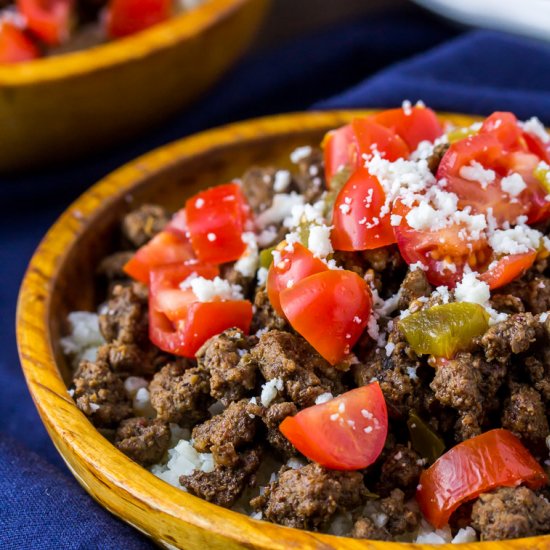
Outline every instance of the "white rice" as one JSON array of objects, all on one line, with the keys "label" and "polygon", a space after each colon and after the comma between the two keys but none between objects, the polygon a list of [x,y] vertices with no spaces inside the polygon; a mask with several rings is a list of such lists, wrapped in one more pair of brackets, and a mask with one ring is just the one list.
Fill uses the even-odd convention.
[{"label": "white rice", "polygon": [[91,361],[95,360],[97,356],[97,349],[106,342],[105,341],[99,329],[99,318],[98,314],[84,311],[76,311],[70,313],[67,318],[70,326],[70,335],[61,338],[60,342],[64,353],[72,359],[73,366],[76,368],[82,359]]}]

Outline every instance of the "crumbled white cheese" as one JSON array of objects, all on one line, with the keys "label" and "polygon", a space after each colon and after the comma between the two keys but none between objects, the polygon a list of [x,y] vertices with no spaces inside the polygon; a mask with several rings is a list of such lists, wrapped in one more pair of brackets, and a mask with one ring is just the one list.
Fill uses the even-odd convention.
[{"label": "crumbled white cheese", "polygon": [[490,299],[490,289],[486,282],[480,281],[477,277],[477,273],[472,272],[465,274],[460,282],[456,285],[455,292],[455,299],[459,302],[468,302],[480,304],[484,304]]},{"label": "crumbled white cheese", "polygon": [[501,181],[501,187],[503,191],[514,197],[518,196],[521,192],[527,188],[527,184],[519,173],[512,173],[511,175],[504,177]]},{"label": "crumbled white cheese", "polygon": [[388,342],[385,347],[386,354],[389,358],[391,356],[395,348],[395,344],[391,342]]},{"label": "crumbled white cheese", "polygon": [[314,225],[310,226],[308,241],[308,248],[313,254],[316,257],[324,258],[333,252],[333,249],[330,238],[330,233],[332,228],[324,225]]},{"label": "crumbled white cheese", "polygon": [[244,232],[242,235],[242,240],[247,246],[246,250],[234,265],[234,269],[246,277],[252,277],[255,275],[259,260],[258,247],[255,234],[252,232]]},{"label": "crumbled white cheese", "polygon": [[402,216],[400,215],[392,214],[390,217],[390,222],[391,226],[398,226],[400,225],[402,220]]},{"label": "crumbled white cheese", "polygon": [[275,227],[271,226],[262,230],[257,237],[257,244],[262,248],[270,247],[277,237],[278,233]]},{"label": "crumbled white cheese", "polygon": [[325,393],[319,395],[315,400],[315,404],[318,405],[325,403],[333,399],[334,398],[333,394],[329,392],[325,392]]},{"label": "crumbled white cheese", "polygon": [[550,141],[550,137],[541,121],[537,117],[533,117],[528,120],[520,124],[524,131],[534,136],[539,138],[543,143],[547,143]]},{"label": "crumbled white cheese", "polygon": [[274,179],[273,188],[276,193],[282,193],[287,189],[291,182],[291,175],[289,171],[285,170],[278,170],[275,174]]},{"label": "crumbled white cheese", "polygon": [[539,322],[543,323],[546,322],[547,318],[548,318],[549,314],[548,312],[544,312],[540,314],[539,318]]},{"label": "crumbled white cheese", "polygon": [[478,182],[484,190],[489,184],[495,181],[496,174],[494,170],[490,169],[485,169],[478,161],[472,161],[469,165],[461,167],[459,173],[461,177],[469,181]]},{"label": "crumbled white cheese", "polygon": [[260,399],[261,403],[264,407],[268,407],[271,403],[276,397],[278,392],[283,390],[283,380],[279,378],[274,378],[262,385],[262,389]]},{"label": "crumbled white cheese", "polygon": [[260,213],[256,218],[256,226],[260,229],[265,229],[267,226],[280,223],[291,214],[293,207],[303,205],[304,203],[304,197],[296,192],[292,192],[289,194],[280,193],[274,195],[272,205],[267,209]]},{"label": "crumbled white cheese", "polygon": [[402,109],[403,111],[406,116],[410,116],[412,113],[412,104],[410,100],[403,100],[402,105]]},{"label": "crumbled white cheese", "polygon": [[198,301],[203,302],[210,302],[216,299],[223,300],[243,300],[242,286],[238,285],[232,284],[226,280],[216,277],[212,280],[201,277],[195,277],[190,282],[190,286]]},{"label": "crumbled white cheese", "polygon": [[524,253],[532,249],[538,249],[542,236],[540,232],[525,225],[521,224],[509,229],[498,229],[490,233],[489,238],[489,243],[496,254],[513,254]]},{"label": "crumbled white cheese", "polygon": [[428,266],[427,266],[420,261],[414,263],[409,265],[409,269],[412,273],[413,272],[417,270],[427,271],[429,269]]},{"label": "crumbled white cheese", "polygon": [[260,267],[257,272],[257,282],[259,286],[261,286],[265,284],[267,279],[268,271],[268,269],[264,267]]},{"label": "crumbled white cheese", "polygon": [[468,526],[467,527],[459,529],[455,536],[451,541],[452,544],[458,544],[465,543],[474,542],[478,541],[476,531],[472,527]]},{"label": "crumbled white cheese", "polygon": [[295,149],[290,155],[290,159],[292,163],[297,164],[302,160],[303,160],[312,154],[312,148],[309,146],[303,146]]}]

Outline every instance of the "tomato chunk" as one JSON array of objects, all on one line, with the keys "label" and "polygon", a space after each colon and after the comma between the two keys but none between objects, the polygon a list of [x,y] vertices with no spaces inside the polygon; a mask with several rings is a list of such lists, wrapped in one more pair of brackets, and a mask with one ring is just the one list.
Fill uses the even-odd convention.
[{"label": "tomato chunk", "polygon": [[445,453],[429,468],[422,473],[416,495],[417,500],[424,517],[436,528],[440,528],[447,524],[451,515],[461,504],[474,498],[481,494],[502,486],[511,487],[524,483],[534,490],[549,482],[544,470],[517,438],[509,431],[502,429],[494,429],[460,443]]},{"label": "tomato chunk", "polygon": [[299,333],[328,361],[332,364],[338,363],[349,353],[367,325],[372,306],[371,292],[365,280],[353,272],[344,270],[328,270],[305,278],[280,293],[280,301],[283,312],[294,329]]},{"label": "tomato chunk", "polygon": [[533,264],[537,256],[537,252],[533,249],[532,251],[520,254],[509,255],[502,258],[492,268],[480,275],[479,279],[488,284],[491,290],[504,286],[517,278],[521,277]]},{"label": "tomato chunk", "polygon": [[388,418],[385,400],[378,382],[346,392],[326,403],[304,409],[294,416],[285,418],[279,427],[282,433],[304,456],[328,468],[339,470],[355,470],[365,468],[376,460],[384,447],[388,428]]},{"label": "tomato chunk", "polygon": [[55,46],[64,42],[69,38],[71,18],[74,5],[74,0],[17,0],[16,5],[20,13],[25,17],[27,26],[33,33],[47,44]]},{"label": "tomato chunk", "polygon": [[110,0],[107,10],[107,29],[108,35],[112,38],[118,38],[133,34],[143,30],[170,18],[172,13],[172,4],[171,0]]},{"label": "tomato chunk", "polygon": [[281,291],[303,279],[313,274],[328,270],[328,266],[318,258],[314,257],[311,251],[299,243],[294,243],[291,251],[285,250],[286,242],[283,242],[280,251],[280,261],[271,263],[268,273],[266,284],[267,293],[271,304],[277,313],[282,316],[284,315],[280,302],[279,296]]},{"label": "tomato chunk", "polygon": [[23,31],[8,21],[0,22],[0,64],[10,64],[33,60],[39,57],[40,53],[38,49],[31,39],[27,37]]},{"label": "tomato chunk", "polygon": [[350,251],[372,249],[388,245],[396,242],[394,232],[390,222],[390,209],[383,213],[386,197],[385,192],[377,178],[369,173],[365,168],[358,168],[346,183],[336,198],[333,211],[333,228],[331,238],[334,249]]},{"label": "tomato chunk", "polygon": [[165,230],[155,236],[147,243],[140,248],[124,267],[124,271],[133,278],[145,284],[149,284],[149,277],[151,269],[161,266],[169,264],[187,261],[194,258],[194,253],[190,243],[183,233],[172,230]]},{"label": "tomato chunk", "polygon": [[355,166],[357,162],[357,147],[351,123],[340,128],[328,132],[325,136],[322,144],[324,157],[326,182],[329,187],[332,179],[336,173],[345,168]]},{"label": "tomato chunk", "polygon": [[211,188],[195,195],[186,202],[187,225],[192,245],[199,260],[205,263],[218,264],[236,260],[245,252],[246,246],[242,239],[245,224],[248,218],[248,207],[244,196],[238,184],[230,183]]},{"label": "tomato chunk", "polygon": [[218,274],[217,267],[192,264],[168,266],[152,269],[151,274],[149,300],[149,336],[152,342],[164,351],[186,357],[193,357],[205,341],[229,328],[236,327],[248,333],[252,317],[252,304],[245,300],[199,302],[191,289],[181,289],[179,284],[193,273],[206,278],[212,278]]},{"label": "tomato chunk", "polygon": [[373,116],[374,121],[392,130],[404,140],[411,152],[414,151],[420,142],[426,140],[432,142],[443,134],[443,129],[437,118],[436,114],[431,109],[420,106],[414,106],[407,109],[401,108],[386,110]]}]

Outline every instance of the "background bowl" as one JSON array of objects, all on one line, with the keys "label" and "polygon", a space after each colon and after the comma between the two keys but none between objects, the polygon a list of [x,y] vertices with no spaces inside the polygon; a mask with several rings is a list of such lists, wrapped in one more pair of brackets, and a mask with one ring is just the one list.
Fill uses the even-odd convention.
[{"label": "background bowl", "polygon": [[270,0],[207,0],[202,5],[135,35],[81,51],[10,66],[0,66],[0,171],[14,171],[57,162],[108,146],[133,136],[172,114],[198,96],[216,81],[243,52],[251,41],[264,16]]},{"label": "background bowl", "polygon": [[[130,163],[95,185],[73,204],[49,231],[33,257],[23,283],[18,304],[17,331],[20,357],[29,388],[42,419],[54,443],[79,482],[101,504],[163,545],[193,550],[246,548],[271,550],[304,549],[351,549],[395,550],[407,548],[435,549],[429,545],[413,545],[348,539],[297,530],[255,520],[205,502],[165,483],[134,463],[103,438],[76,406],[68,394],[66,382],[70,381],[70,372],[58,341],[66,330],[66,316],[72,310],[95,310],[96,300],[93,281],[94,267],[100,258],[111,251],[111,237],[124,213],[146,201],[158,202],[174,210],[183,205],[185,198],[199,189],[228,181],[239,176],[252,164],[270,164],[290,168],[289,153],[299,145],[317,145],[327,130],[348,122],[357,112],[325,112],[277,116],[241,123],[202,133],[161,148]],[[465,544],[464,549],[518,549],[549,550],[550,536],[504,542]],[[464,125],[472,123],[474,118],[458,115],[445,115],[443,119]]]}]

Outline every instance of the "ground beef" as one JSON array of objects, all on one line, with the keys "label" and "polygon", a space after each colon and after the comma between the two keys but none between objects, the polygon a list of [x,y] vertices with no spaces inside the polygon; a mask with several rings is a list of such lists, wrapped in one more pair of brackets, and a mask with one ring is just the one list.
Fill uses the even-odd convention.
[{"label": "ground beef", "polygon": [[381,526],[377,526],[373,520],[369,517],[361,517],[355,521],[350,536],[357,539],[364,539],[384,541],[392,541],[392,536]]},{"label": "ground beef", "polygon": [[525,487],[501,488],[491,493],[482,494],[474,505],[472,512],[472,525],[480,534],[481,540],[500,540],[540,535],[548,532],[550,525],[550,504],[546,499],[536,495],[533,491]]},{"label": "ground beef", "polygon": [[221,277],[233,285],[239,285],[242,289],[243,295],[246,299],[253,298],[255,286],[255,276],[250,277],[246,276],[236,269],[235,268],[235,263],[229,263],[221,266]]},{"label": "ground beef", "polygon": [[257,289],[254,300],[254,311],[251,328],[251,332],[254,333],[260,330],[287,330],[290,328],[286,321],[276,313],[271,304],[267,292],[266,287],[262,286]]},{"label": "ground beef", "polygon": [[246,336],[240,329],[230,329],[210,339],[201,347],[196,356],[200,367],[208,372],[210,376],[210,393],[212,397],[221,401],[226,406],[233,401],[238,401],[256,386],[256,365],[250,359],[249,350],[257,341],[256,337]]},{"label": "ground beef", "polygon": [[223,466],[217,465],[213,472],[204,472],[196,469],[191,475],[184,475],[179,478],[180,484],[191,493],[217,505],[230,508],[237,500],[248,485],[253,485],[255,480],[255,474],[259,467],[262,453],[257,449],[251,449],[239,455],[234,467]]},{"label": "ground beef", "polygon": [[521,299],[524,304],[526,309],[534,314],[545,312],[550,310],[550,278],[543,276],[535,276],[529,280],[522,278],[512,283],[504,288],[503,292],[511,294]]},{"label": "ground beef", "polygon": [[122,420],[130,416],[132,409],[121,379],[111,371],[106,363],[102,361],[95,362],[82,361],[74,376],[73,382],[74,388],[73,398],[81,411],[93,421],[94,425],[101,427],[107,427],[116,425]]},{"label": "ground beef", "polygon": [[540,394],[537,390],[525,384],[520,384],[512,383],[510,386],[511,393],[509,398],[505,401],[501,419],[503,427],[511,431],[526,442],[537,445],[543,443],[545,439],[550,433],[545,407]]},{"label": "ground beef", "polygon": [[134,461],[142,465],[151,465],[160,462],[169,447],[170,439],[170,431],[167,424],[159,420],[149,420],[142,417],[124,419],[116,430],[115,439],[115,446]]},{"label": "ground beef", "polygon": [[133,283],[129,286],[115,285],[107,305],[106,312],[99,316],[99,323],[101,332],[107,342],[116,341],[121,344],[148,343],[148,292],[146,287],[140,283]]},{"label": "ground beef", "polygon": [[385,526],[386,530],[393,536],[400,535],[415,530],[420,521],[420,514],[405,506],[405,493],[399,489],[393,489],[389,496],[380,501],[381,511],[388,516],[388,520]]},{"label": "ground beef", "polygon": [[413,450],[406,446],[398,444],[384,461],[381,467],[380,479],[376,487],[376,492],[383,496],[389,496],[396,488],[402,490],[409,498],[413,496],[416,490],[422,469],[422,464],[421,457]]},{"label": "ground beef", "polygon": [[536,338],[537,332],[540,324],[531,313],[518,313],[509,317],[505,320],[490,327],[481,339],[481,344],[485,351],[485,355],[488,361],[495,361],[504,362],[508,360],[511,354],[517,354],[527,351]]},{"label": "ground beef", "polygon": [[195,449],[200,452],[211,452],[214,456],[215,462],[219,465],[233,467],[237,464],[239,457],[237,451],[252,442],[255,436],[258,425],[258,419],[256,414],[261,414],[261,408],[252,404],[246,399],[236,402],[232,403],[221,413],[194,428],[192,434]]},{"label": "ground beef", "polygon": [[300,158],[297,164],[298,168],[298,173],[296,179],[296,185],[298,192],[304,196],[305,202],[312,203],[318,200],[326,189],[325,174],[324,168],[323,153],[319,148],[312,148],[310,153]]},{"label": "ground beef", "polygon": [[540,392],[541,395],[546,402],[550,402],[550,350],[544,348],[542,351],[542,357],[536,357],[534,356],[526,358],[524,364],[530,379],[535,389]]},{"label": "ground beef", "polygon": [[267,428],[267,439],[269,443],[285,460],[297,454],[297,452],[293,445],[283,436],[279,429],[280,424],[286,417],[296,415],[298,410],[295,404],[291,402],[284,402],[271,405],[264,413],[262,418]]},{"label": "ground beef", "polygon": [[101,261],[97,270],[97,274],[104,277],[110,281],[116,281],[127,278],[128,276],[123,270],[124,265],[133,257],[134,252],[130,251],[121,251],[112,254],[106,257]]},{"label": "ground beef", "polygon": [[146,204],[124,216],[122,224],[122,232],[124,236],[130,243],[133,247],[138,248],[144,245],[167,225],[171,218],[170,214],[163,208],[157,205]]},{"label": "ground beef", "polygon": [[431,155],[427,159],[428,166],[431,172],[435,175],[439,166],[440,162],[442,158],[449,148],[450,144],[448,143],[442,143],[435,146]]},{"label": "ground beef", "polygon": [[149,386],[151,404],[156,411],[159,419],[165,422],[172,422],[187,426],[192,426],[205,418],[208,414],[207,408],[212,400],[209,394],[210,390],[208,378],[208,374],[200,368],[188,368],[178,363],[170,363],[155,374]]},{"label": "ground beef", "polygon": [[166,362],[166,356],[159,350],[153,346],[142,347],[135,344],[126,344],[115,341],[101,346],[98,350],[98,359],[106,361],[112,370],[124,378],[131,375],[138,376],[149,376],[153,374],[159,366]]},{"label": "ground beef", "polygon": [[350,510],[360,505],[364,500],[366,490],[363,483],[362,475],[358,472],[347,472],[328,470],[317,464],[312,463],[298,469],[282,469],[278,479],[267,487],[263,495],[252,500],[251,505],[258,510],[261,510],[265,519],[285,526],[316,531],[325,527],[336,511]]},{"label": "ground beef", "polygon": [[414,271],[408,271],[399,289],[399,296],[398,309],[403,310],[408,309],[411,302],[421,297],[429,297],[432,292],[432,288],[427,279],[424,271],[418,269]]},{"label": "ground beef", "polygon": [[275,173],[276,169],[272,167],[264,168],[256,167],[252,167],[243,175],[241,188],[247,200],[249,205],[255,213],[259,213],[270,207],[275,193],[273,187]]},{"label": "ground beef", "polygon": [[300,336],[286,332],[271,330],[261,335],[259,342],[251,351],[252,360],[255,361],[266,380],[281,379],[284,385],[284,393],[288,399],[293,402],[300,408],[314,405],[316,397],[328,391],[334,395],[341,393],[342,387],[339,378],[339,372],[331,366]]},{"label": "ground beef", "polygon": [[510,314],[521,313],[525,312],[525,308],[521,299],[516,296],[509,294],[496,294],[491,297],[490,302],[491,307],[500,312]]}]

